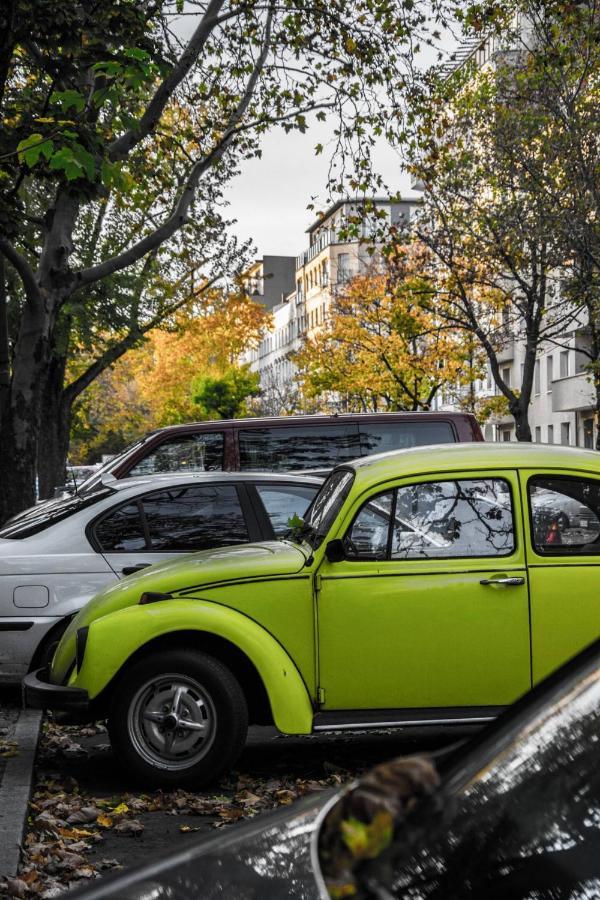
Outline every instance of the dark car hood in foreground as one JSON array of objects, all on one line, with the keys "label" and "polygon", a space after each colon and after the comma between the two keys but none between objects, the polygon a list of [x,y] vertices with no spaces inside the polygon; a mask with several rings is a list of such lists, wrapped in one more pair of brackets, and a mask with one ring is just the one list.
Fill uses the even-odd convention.
[{"label": "dark car hood in foreground", "polygon": [[195,842],[189,848],[137,869],[133,869],[115,877],[104,878],[96,885],[72,894],[73,898],[91,900],[187,900],[198,897],[204,900],[287,900],[318,900],[329,895],[321,892],[314,875],[314,863],[311,859],[311,844],[321,813],[338,793],[328,790],[311,795],[294,804],[293,809],[285,808],[242,825],[237,825],[213,838]]}]

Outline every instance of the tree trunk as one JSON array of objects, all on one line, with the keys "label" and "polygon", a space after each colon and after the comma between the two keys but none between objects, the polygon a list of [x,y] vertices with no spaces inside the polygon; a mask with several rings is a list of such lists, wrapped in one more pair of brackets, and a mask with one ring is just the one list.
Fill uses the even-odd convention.
[{"label": "tree trunk", "polygon": [[8,403],[10,388],[10,361],[9,338],[8,315],[8,303],[5,266],[3,254],[0,254],[0,424],[2,423],[3,415]]},{"label": "tree trunk", "polygon": [[38,448],[37,469],[39,485],[39,496],[43,499],[52,497],[55,487],[62,485],[67,481],[66,470],[71,420],[71,404],[66,398],[64,392],[64,381],[66,365],[66,358],[54,356],[51,361],[43,393],[40,420],[40,439]]},{"label": "tree trunk", "polygon": [[10,390],[3,414],[0,435],[0,523],[33,504],[36,498],[36,475],[40,409],[43,377],[49,358],[49,342],[48,337],[50,318],[47,311],[50,304],[27,302],[23,311],[20,330],[14,352]]},{"label": "tree trunk", "polygon": [[528,417],[528,407],[525,407],[519,403],[516,404],[509,404],[510,412],[514,419],[515,423],[515,432],[517,441],[524,442],[532,442],[532,435]]}]

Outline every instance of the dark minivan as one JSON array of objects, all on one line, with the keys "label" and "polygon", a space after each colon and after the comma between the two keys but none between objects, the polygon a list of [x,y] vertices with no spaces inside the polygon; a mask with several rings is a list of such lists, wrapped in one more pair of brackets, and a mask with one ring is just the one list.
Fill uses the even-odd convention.
[{"label": "dark minivan", "polygon": [[362,456],[414,446],[444,443],[483,441],[483,437],[475,416],[464,413],[400,412],[392,413],[322,415],[207,421],[167,427],[153,432],[131,445],[92,476],[81,489],[88,490],[104,474],[109,473],[118,478],[176,471],[294,471],[310,469],[329,469],[340,463]]}]

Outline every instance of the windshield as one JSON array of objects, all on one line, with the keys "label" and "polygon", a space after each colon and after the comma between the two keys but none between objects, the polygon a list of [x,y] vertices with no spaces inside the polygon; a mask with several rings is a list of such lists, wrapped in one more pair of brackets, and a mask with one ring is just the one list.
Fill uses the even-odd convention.
[{"label": "windshield", "polygon": [[142,438],[126,447],[122,452],[112,458],[93,473],[92,475],[82,482],[78,489],[79,495],[88,495],[96,490],[104,474],[112,472],[122,461],[146,441],[151,434],[147,434]]},{"label": "windshield", "polygon": [[348,495],[355,476],[354,472],[347,470],[336,470],[327,479],[314,499],[307,512],[299,536],[309,542],[314,550],[321,544],[342,507]]},{"label": "windshield", "polygon": [[85,497],[79,495],[67,495],[56,500],[33,507],[21,514],[18,518],[5,524],[0,530],[0,538],[9,539],[20,539],[28,537],[40,532],[52,525],[105,498],[115,491],[101,484],[96,490]]}]

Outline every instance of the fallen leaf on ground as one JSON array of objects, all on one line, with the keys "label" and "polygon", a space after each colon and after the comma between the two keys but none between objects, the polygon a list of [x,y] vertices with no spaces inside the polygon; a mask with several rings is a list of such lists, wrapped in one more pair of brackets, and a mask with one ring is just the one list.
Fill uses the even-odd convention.
[{"label": "fallen leaf on ground", "polygon": [[141,834],[144,830],[145,826],[137,820],[133,819],[131,820],[124,820],[118,823],[113,829],[114,833],[131,835],[133,836]]}]

